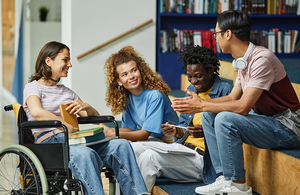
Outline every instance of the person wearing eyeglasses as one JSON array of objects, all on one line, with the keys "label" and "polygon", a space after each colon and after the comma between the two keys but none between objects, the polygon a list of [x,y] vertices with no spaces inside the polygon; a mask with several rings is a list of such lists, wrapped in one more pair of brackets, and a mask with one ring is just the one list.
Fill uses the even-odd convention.
[{"label": "person wearing eyeglasses", "polygon": [[298,146],[300,138],[300,104],[296,94],[286,73],[283,65],[273,52],[266,48],[261,46],[257,46],[250,42],[251,21],[247,13],[234,10],[230,10],[221,13],[217,19],[214,36],[223,53],[230,53],[234,59],[232,64],[238,71],[234,87],[229,95],[223,97],[212,99],[202,99],[190,90],[186,90],[190,97],[174,99],[172,106],[175,110],[181,113],[195,113],[202,112],[201,118],[204,134],[213,166],[217,174],[216,180],[208,185],[195,188],[195,193],[212,195],[221,194],[227,194],[252,195],[252,188],[246,184],[245,177],[243,151],[242,144],[245,143],[259,148],[270,149],[276,149],[293,148]]}]

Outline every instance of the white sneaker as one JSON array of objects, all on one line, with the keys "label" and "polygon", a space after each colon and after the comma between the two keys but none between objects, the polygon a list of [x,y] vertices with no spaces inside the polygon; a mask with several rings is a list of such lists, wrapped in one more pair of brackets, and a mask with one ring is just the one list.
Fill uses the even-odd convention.
[{"label": "white sneaker", "polygon": [[198,194],[207,194],[212,191],[217,191],[222,189],[226,184],[230,182],[231,181],[226,181],[223,175],[222,175],[218,177],[214,183],[204,186],[202,186],[195,188],[195,192]]},{"label": "white sneaker", "polygon": [[229,182],[224,186],[223,187],[221,190],[211,191],[210,191],[208,195],[252,195],[252,188],[250,187],[248,187],[247,191],[242,191],[239,189],[234,185],[233,185],[231,181]]}]

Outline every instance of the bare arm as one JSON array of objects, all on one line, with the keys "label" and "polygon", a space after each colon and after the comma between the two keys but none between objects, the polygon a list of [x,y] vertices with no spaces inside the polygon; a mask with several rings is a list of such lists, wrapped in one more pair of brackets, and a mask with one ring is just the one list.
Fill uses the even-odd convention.
[{"label": "bare arm", "polygon": [[[147,131],[142,129],[137,131],[135,131],[127,127],[123,127],[119,129],[119,137],[125,139],[132,141],[140,141],[147,140],[151,133]],[[106,137],[110,137],[115,136],[115,133],[113,129],[106,129],[104,132]]]},{"label": "bare arm", "polygon": [[88,104],[84,102],[79,98],[78,101],[70,101],[64,104],[68,105],[69,106],[65,109],[68,110],[70,114],[77,114],[81,116],[99,116],[100,114],[99,115],[98,111]]},{"label": "bare arm", "polygon": [[39,97],[32,95],[27,99],[26,103],[31,114],[37,121],[48,120],[57,120],[62,122],[67,128],[70,133],[78,131],[78,128],[75,128],[62,120],[58,117],[49,111],[43,108],[40,101]]},{"label": "bare arm", "polygon": [[240,87],[234,87],[231,93],[227,96],[222,97],[209,100],[205,101],[200,99],[198,95],[190,91],[186,91],[190,96],[186,98],[178,98],[173,100],[175,104],[172,104],[173,109],[182,113],[188,113],[209,112],[218,113],[224,111],[228,111],[245,115],[247,115],[264,90],[260,89],[248,87],[243,94]]}]

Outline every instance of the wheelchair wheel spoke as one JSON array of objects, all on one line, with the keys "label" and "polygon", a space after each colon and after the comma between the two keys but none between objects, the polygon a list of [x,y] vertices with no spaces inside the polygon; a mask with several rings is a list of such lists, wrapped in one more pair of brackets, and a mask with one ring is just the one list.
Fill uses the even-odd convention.
[{"label": "wheelchair wheel spoke", "polygon": [[27,156],[21,152],[17,150],[10,150],[4,152],[0,154],[0,194],[6,195],[16,195],[27,194],[31,195],[36,194],[40,194],[41,189],[40,188],[40,184],[39,177],[35,169],[35,166]]}]

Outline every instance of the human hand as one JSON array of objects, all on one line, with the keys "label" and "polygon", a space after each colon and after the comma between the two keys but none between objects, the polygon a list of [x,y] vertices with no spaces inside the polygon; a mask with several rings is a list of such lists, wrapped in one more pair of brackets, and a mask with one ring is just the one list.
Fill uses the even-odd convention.
[{"label": "human hand", "polygon": [[203,102],[199,96],[195,93],[187,89],[184,91],[191,96],[180,98],[176,98],[172,101],[175,102],[170,106],[176,111],[177,111],[182,114],[189,113],[197,113],[202,112],[201,103]]},{"label": "human hand", "polygon": [[105,130],[103,131],[105,135],[105,137],[111,137],[116,136],[115,133],[115,129],[111,128],[105,128],[107,129],[103,129]]},{"label": "human hand", "polygon": [[74,127],[71,125],[68,124],[66,125],[68,130],[69,135],[69,137],[71,133],[74,133],[80,130],[78,129],[80,128]]},{"label": "human hand", "polygon": [[197,125],[193,127],[189,126],[188,125],[187,130],[190,134],[191,135],[195,138],[199,138],[204,137],[204,133],[203,130],[202,125]]},{"label": "human hand", "polygon": [[166,122],[165,124],[161,124],[161,130],[163,134],[167,136],[171,136],[176,134],[176,128],[168,125],[171,124],[173,125],[174,124],[170,121]]},{"label": "human hand", "polygon": [[65,104],[69,106],[66,108],[67,112],[68,110],[70,114],[75,114],[75,115],[79,113],[79,112],[83,110],[88,110],[86,109],[90,108],[90,105],[81,101],[70,101]]}]

